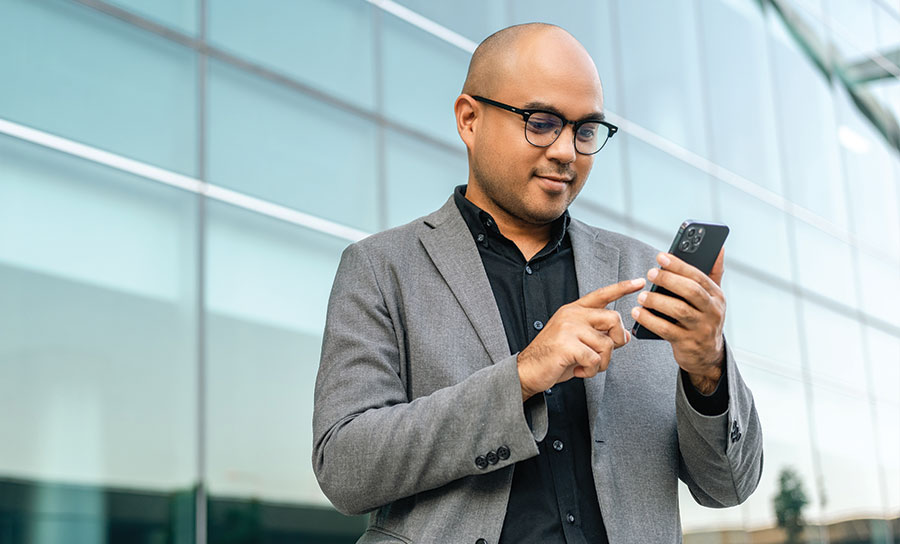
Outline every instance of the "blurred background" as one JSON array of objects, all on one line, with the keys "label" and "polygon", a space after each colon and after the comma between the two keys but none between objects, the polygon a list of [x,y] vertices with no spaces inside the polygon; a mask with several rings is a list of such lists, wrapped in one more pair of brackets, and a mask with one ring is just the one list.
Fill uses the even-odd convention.
[{"label": "blurred background", "polygon": [[698,508],[682,485],[682,517],[686,543],[900,543],[900,0],[475,1],[379,0],[0,0],[0,543],[352,543],[367,521],[335,513],[319,489],[310,466],[312,394],[329,291],[342,248],[368,234],[412,220],[440,206],[467,175],[465,150],[455,131],[452,108],[476,42],[508,24],[533,21],[557,22],[589,49],[603,77],[608,118],[622,129],[596,159],[592,176],[572,210],[582,220],[665,248],[685,217],[730,224],[724,285],[729,303],[726,335],[754,392],[765,435],[765,469],[757,492],[741,507],[719,510]]}]

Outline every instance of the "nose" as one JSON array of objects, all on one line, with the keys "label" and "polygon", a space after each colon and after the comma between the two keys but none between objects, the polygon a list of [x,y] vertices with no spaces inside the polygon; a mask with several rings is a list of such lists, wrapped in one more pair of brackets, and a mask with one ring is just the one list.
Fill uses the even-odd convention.
[{"label": "nose", "polygon": [[574,125],[568,122],[562,129],[562,131],[555,141],[551,145],[546,148],[546,153],[547,157],[563,164],[567,164],[575,161],[577,154],[575,149],[574,132]]}]

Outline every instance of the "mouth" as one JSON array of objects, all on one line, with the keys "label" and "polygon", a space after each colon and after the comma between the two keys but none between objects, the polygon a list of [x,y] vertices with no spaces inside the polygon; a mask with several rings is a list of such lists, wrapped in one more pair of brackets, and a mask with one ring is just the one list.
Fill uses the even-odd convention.
[{"label": "mouth", "polygon": [[564,177],[553,175],[548,176],[546,175],[540,175],[536,174],[535,176],[542,182],[541,184],[546,191],[553,193],[560,193],[565,191],[574,178],[568,177]]}]

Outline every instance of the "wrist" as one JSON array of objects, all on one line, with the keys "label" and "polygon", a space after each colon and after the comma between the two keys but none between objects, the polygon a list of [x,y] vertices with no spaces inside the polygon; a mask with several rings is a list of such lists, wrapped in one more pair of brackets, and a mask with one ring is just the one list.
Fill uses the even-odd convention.
[{"label": "wrist", "polygon": [[[520,387],[523,403],[536,394],[536,393],[526,386],[526,377],[523,375],[523,352],[520,352],[517,356],[517,372],[520,384]],[[524,357],[524,359],[527,359],[527,353]]]},{"label": "wrist", "polygon": [[705,365],[702,371],[687,373],[692,384],[698,391],[704,395],[710,395],[715,391],[722,376],[725,356],[724,348],[722,349],[713,362]]}]

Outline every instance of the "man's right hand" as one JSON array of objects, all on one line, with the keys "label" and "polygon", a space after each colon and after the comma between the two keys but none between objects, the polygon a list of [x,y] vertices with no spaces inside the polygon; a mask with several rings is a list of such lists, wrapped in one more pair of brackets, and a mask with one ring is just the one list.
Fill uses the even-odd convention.
[{"label": "man's right hand", "polygon": [[517,361],[523,401],[530,397],[572,377],[589,378],[607,369],[613,350],[626,344],[632,336],[625,329],[619,313],[613,310],[607,310],[606,306],[617,299],[641,289],[646,281],[642,278],[616,283],[591,292],[567,305],[560,307],[530,344],[518,354]]}]

